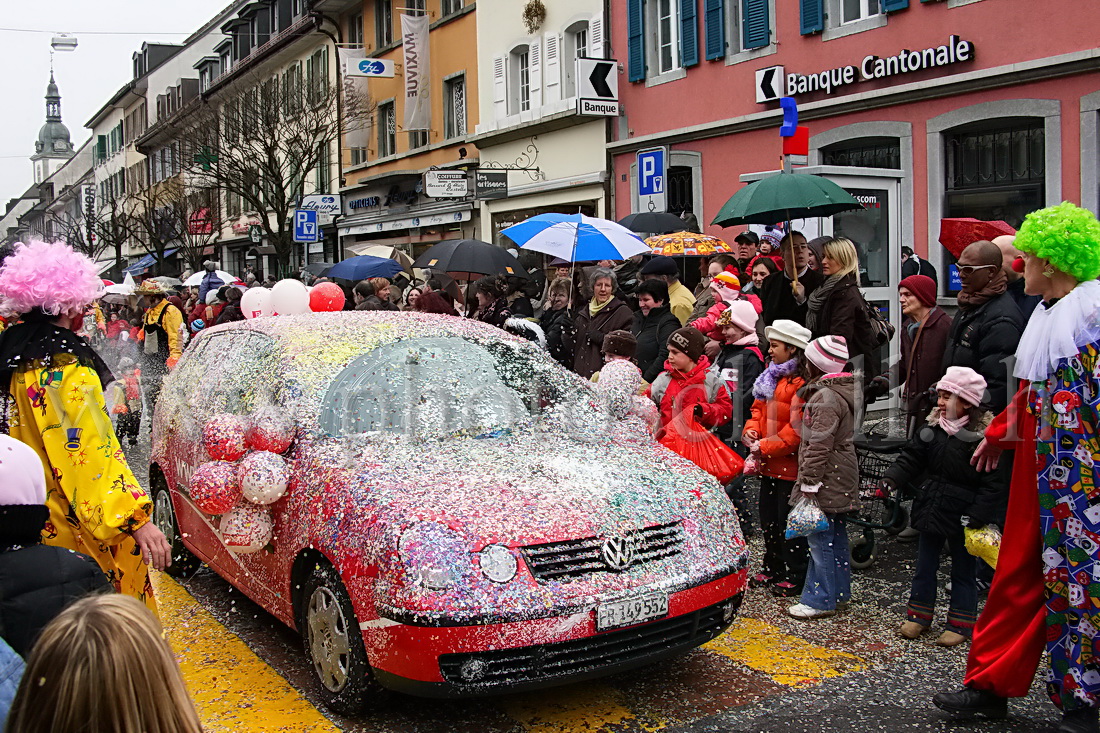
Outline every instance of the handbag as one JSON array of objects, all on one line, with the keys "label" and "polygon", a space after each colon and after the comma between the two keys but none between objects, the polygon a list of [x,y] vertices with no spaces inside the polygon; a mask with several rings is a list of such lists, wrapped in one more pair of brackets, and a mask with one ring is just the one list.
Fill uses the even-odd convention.
[{"label": "handbag", "polygon": [[743,472],[744,459],[720,439],[701,426],[692,417],[687,420],[687,437],[674,430],[664,430],[657,440],[660,444],[694,463],[702,469],[713,476],[723,485],[727,484]]},{"label": "handbag", "polygon": [[895,329],[892,323],[886,318],[882,314],[878,309],[867,301],[860,292],[860,297],[863,303],[864,311],[867,317],[872,344],[875,348],[882,346],[892,340],[895,334]]}]

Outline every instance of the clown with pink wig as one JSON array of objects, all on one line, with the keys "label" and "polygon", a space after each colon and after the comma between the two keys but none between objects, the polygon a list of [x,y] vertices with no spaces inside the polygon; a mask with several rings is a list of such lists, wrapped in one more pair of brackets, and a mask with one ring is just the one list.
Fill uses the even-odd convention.
[{"label": "clown with pink wig", "polygon": [[92,302],[102,294],[103,286],[93,261],[62,243],[32,242],[18,245],[0,268],[0,314],[15,324],[0,334],[0,384],[4,389],[0,415],[0,429],[33,448],[47,467],[47,505],[51,516],[43,532],[43,542],[87,554],[96,561],[118,591],[138,598],[155,612],[156,607],[149,581],[149,564],[160,569],[170,563],[170,548],[160,530],[151,522],[152,501],[131,472],[107,414],[103,386],[114,379],[104,361],[77,332]]}]

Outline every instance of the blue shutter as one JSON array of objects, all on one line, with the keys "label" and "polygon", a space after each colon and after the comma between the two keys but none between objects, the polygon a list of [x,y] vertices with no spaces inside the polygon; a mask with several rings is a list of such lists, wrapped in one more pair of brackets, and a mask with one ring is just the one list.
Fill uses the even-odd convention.
[{"label": "blue shutter", "polygon": [[815,33],[823,31],[824,27],[824,15],[823,0],[800,0],[800,31],[803,35]]},{"label": "blue shutter", "polygon": [[627,0],[628,46],[628,78],[630,82],[644,81],[646,77],[646,67],[645,60],[643,0]]},{"label": "blue shutter", "polygon": [[705,34],[705,58],[710,61],[724,58],[726,45],[725,34],[724,0],[705,0],[704,28]]},{"label": "blue shutter", "polygon": [[767,46],[771,39],[771,33],[768,0],[742,0],[743,18],[743,49],[753,49]]},{"label": "blue shutter", "polygon": [[909,0],[881,0],[882,9],[885,13],[894,12],[906,9],[909,5]]},{"label": "blue shutter", "polygon": [[699,64],[700,59],[699,54],[698,31],[697,4],[698,0],[680,0],[680,33],[681,59],[682,65],[686,67]]}]

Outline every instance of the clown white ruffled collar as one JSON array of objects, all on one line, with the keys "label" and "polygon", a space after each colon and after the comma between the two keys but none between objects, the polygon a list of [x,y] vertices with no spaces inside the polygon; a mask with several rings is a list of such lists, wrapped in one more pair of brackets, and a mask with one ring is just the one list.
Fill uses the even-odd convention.
[{"label": "clown white ruffled collar", "polygon": [[1046,381],[1053,373],[1059,361],[1076,355],[1084,345],[1100,340],[1100,281],[1090,280],[1079,284],[1067,295],[1048,308],[1045,303],[1038,306],[1028,322],[1017,349],[1014,376],[1033,382]]}]

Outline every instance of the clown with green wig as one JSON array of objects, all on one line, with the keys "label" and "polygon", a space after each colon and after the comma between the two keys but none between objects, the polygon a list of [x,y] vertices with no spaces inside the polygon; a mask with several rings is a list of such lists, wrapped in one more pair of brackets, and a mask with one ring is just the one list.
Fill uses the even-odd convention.
[{"label": "clown with green wig", "polygon": [[1026,294],[1040,296],[1042,301],[1028,322],[1016,354],[1014,373],[1021,385],[1014,399],[990,426],[973,459],[980,470],[993,470],[1003,450],[1015,450],[1008,512],[993,586],[974,632],[963,690],[935,695],[935,705],[956,715],[1006,716],[1007,698],[1026,696],[1045,648],[1051,659],[1046,679],[1049,696],[1062,712],[1060,733],[1100,732],[1100,486],[1095,465],[1100,461],[1100,274],[1100,224],[1092,213],[1067,202],[1028,214],[1013,244],[1023,253],[1013,268],[1023,273]]}]

